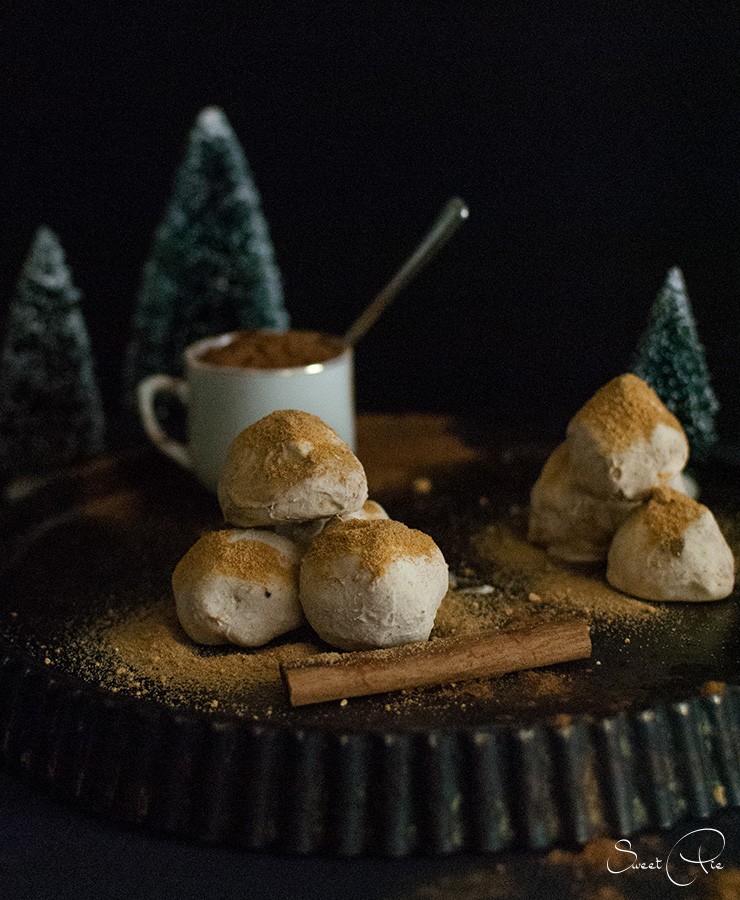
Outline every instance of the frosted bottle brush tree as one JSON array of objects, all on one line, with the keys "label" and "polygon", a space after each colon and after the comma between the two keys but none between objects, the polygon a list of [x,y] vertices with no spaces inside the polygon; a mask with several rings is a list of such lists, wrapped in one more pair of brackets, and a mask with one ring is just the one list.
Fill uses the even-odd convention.
[{"label": "frosted bottle brush tree", "polygon": [[199,114],[176,178],[170,203],[155,235],[154,246],[143,272],[126,364],[126,385],[129,395],[141,379],[153,373],[181,374],[183,348],[200,338],[231,330],[256,328],[282,331],[289,327],[289,317],[283,305],[281,281],[259,195],[243,151],[223,111],[209,107]]},{"label": "frosted bottle brush tree", "polygon": [[683,425],[693,457],[702,459],[717,440],[715,418],[719,405],[713,389],[703,347],[699,338],[690,302],[681,270],[675,267],[669,270],[665,281],[651,309],[647,326],[638,344],[631,370],[650,385]]},{"label": "frosted bottle brush tree", "polygon": [[81,294],[74,285],[56,234],[42,226],[36,234],[12,299],[0,359],[0,478],[5,482],[14,477],[36,475],[98,453],[103,449],[104,416],[100,393],[96,382],[88,335],[79,303]]}]

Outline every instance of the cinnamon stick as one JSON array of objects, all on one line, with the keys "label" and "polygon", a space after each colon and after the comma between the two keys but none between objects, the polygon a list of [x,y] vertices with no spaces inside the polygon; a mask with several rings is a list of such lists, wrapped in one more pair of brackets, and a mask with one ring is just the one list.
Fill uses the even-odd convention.
[{"label": "cinnamon stick", "polygon": [[421,686],[476,679],[588,657],[592,654],[589,626],[582,620],[503,632],[472,634],[410,644],[390,649],[319,654],[307,659],[281,665],[281,673],[291,704],[296,706]]}]

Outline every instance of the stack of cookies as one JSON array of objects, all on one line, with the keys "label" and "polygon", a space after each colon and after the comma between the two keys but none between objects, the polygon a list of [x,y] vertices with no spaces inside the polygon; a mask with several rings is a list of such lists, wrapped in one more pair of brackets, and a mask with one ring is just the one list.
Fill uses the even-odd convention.
[{"label": "stack of cookies", "polygon": [[308,620],[320,637],[333,646],[348,650],[395,646],[428,638],[437,609],[448,587],[448,569],[441,552],[429,536],[390,520],[380,505],[368,499],[366,477],[362,465],[346,443],[316,416],[296,410],[279,410],[248,427],[232,443],[219,484],[218,497],[226,522],[237,527],[204,535],[178,563],[172,578],[179,621],[192,640],[207,644],[232,643],[249,647],[259,646]]},{"label": "stack of cookies", "polygon": [[531,493],[529,540],[546,546],[551,555],[570,562],[596,562],[608,559],[607,578],[614,587],[644,599],[663,600],[696,600],[721,599],[733,591],[735,560],[710,510],[685,495],[683,472],[690,449],[682,427],[649,386],[634,375],[626,374],[609,381],[579,410],[568,425],[566,440],[553,451]]}]

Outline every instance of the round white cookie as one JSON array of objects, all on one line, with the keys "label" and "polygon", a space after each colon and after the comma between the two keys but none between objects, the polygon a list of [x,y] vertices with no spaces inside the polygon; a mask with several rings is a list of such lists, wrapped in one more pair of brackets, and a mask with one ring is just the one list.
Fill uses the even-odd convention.
[{"label": "round white cookie", "polygon": [[546,546],[551,555],[570,562],[593,562],[605,560],[613,535],[630,514],[640,505],[640,501],[630,501],[614,497],[598,497],[584,490],[574,482],[568,445],[564,443],[556,448],[550,456],[531,492],[528,541]]},{"label": "round white cookie", "polygon": [[333,523],[316,538],[300,564],[300,595],[307,620],[324,641],[342,650],[385,648],[428,639],[439,606],[448,588],[448,567],[440,550],[429,536],[390,519],[352,519]]},{"label": "round white cookie", "polygon": [[598,391],[576,414],[568,425],[567,438],[574,481],[583,489],[597,496],[635,500],[645,498],[656,487],[664,486],[683,469],[688,458],[688,442],[679,421],[669,412],[652,389],[642,380],[630,373],[613,379]]},{"label": "round white cookie", "polygon": [[231,643],[247,647],[260,646],[301,624],[304,618],[298,595],[298,582],[300,559],[298,548],[288,539],[266,531],[251,530],[226,530],[206,534],[188,551],[175,568],[172,578],[177,614],[183,629],[194,641],[204,644],[218,644]]},{"label": "round white cookie", "polygon": [[608,556],[607,579],[612,586],[625,593],[644,599],[660,601],[705,601],[722,599],[732,592],[734,585],[734,560],[733,555],[711,511],[691,498],[669,488],[662,488],[655,491],[648,502],[630,516],[615,534]]},{"label": "round white cookie", "polygon": [[326,518],[360,509],[367,498],[367,484],[364,469],[347,444],[328,426],[315,416],[298,410],[278,410],[249,426],[239,434],[230,447],[218,487],[218,496],[225,519],[230,523],[247,527],[264,526]]}]

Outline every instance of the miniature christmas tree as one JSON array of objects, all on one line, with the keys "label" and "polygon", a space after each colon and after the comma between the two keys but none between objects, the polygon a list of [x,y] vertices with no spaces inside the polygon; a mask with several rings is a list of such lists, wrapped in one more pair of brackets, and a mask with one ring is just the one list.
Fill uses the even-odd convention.
[{"label": "miniature christmas tree", "polygon": [[11,306],[0,362],[0,479],[6,482],[13,477],[36,475],[101,452],[103,446],[104,414],[94,371],[87,331],[79,304],[80,294],[73,284],[59,240],[48,228],[41,227],[37,232],[21,274]]},{"label": "miniature christmas tree", "polygon": [[207,108],[200,113],[190,137],[185,158],[176,177],[172,199],[156,234],[153,250],[145,266],[134,321],[134,332],[128,350],[126,368],[127,391],[132,392],[140,380],[151,373],[181,374],[183,349],[196,339],[230,330],[258,328],[280,331],[287,329],[290,321],[283,305],[281,282],[259,197],[245,155],[225,115],[217,108]]},{"label": "miniature christmas tree", "polygon": [[675,267],[669,270],[666,280],[651,309],[648,325],[639,342],[631,371],[647,382],[680,421],[687,435],[693,458],[702,458],[717,440],[714,421],[719,405],[712,387],[703,347],[700,341],[681,270]]}]

